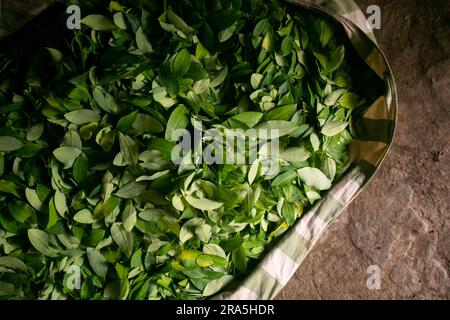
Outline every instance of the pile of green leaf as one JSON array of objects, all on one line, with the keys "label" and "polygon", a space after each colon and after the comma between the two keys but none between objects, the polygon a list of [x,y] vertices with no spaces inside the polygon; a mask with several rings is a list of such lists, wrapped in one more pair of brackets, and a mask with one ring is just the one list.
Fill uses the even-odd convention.
[{"label": "pile of green leaf", "polygon": [[[102,1],[82,1],[82,30],[67,31],[62,13],[50,32],[57,35],[46,43],[35,43],[36,47],[3,47],[0,56],[0,298],[81,299],[199,299],[218,293],[232,280],[239,280],[252,270],[278,237],[291,227],[301,216],[344,171],[349,161],[347,148],[351,141],[350,126],[352,111],[368,104],[351,75],[352,66],[343,32],[327,19],[304,10],[294,11],[275,1],[252,0],[166,1],[112,1],[106,8]],[[276,163],[280,171],[275,175],[265,175],[260,161],[245,165],[208,165],[185,161],[179,166],[171,162],[172,134],[177,128],[193,131],[193,120],[202,121],[204,128],[280,129],[282,153]],[[81,279],[75,279],[79,268]]]}]

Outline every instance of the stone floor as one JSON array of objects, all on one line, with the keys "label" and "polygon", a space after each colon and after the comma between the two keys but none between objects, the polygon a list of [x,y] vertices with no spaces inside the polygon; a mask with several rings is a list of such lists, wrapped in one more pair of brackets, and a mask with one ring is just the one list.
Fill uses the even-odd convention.
[{"label": "stone floor", "polygon": [[[375,33],[393,68],[397,83],[399,99],[399,120],[394,146],[379,172],[366,189],[325,233],[285,289],[279,294],[278,299],[450,299],[450,85],[450,9],[449,0],[357,0],[364,11],[371,4],[380,5],[382,12],[382,29]],[[372,264],[381,268],[381,290],[371,290],[367,289],[368,268]]]}]

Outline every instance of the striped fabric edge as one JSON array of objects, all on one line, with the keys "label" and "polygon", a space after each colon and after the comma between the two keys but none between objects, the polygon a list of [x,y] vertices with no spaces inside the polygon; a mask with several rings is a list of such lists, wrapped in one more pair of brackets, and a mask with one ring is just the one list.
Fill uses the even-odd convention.
[{"label": "striped fabric edge", "polygon": [[351,150],[353,165],[329,193],[304,215],[281,239],[269,253],[265,256],[256,269],[233,290],[216,295],[213,299],[237,300],[266,300],[273,299],[283,288],[294,274],[323,233],[363,189],[377,171],[390,149],[395,133],[395,126],[397,119],[397,94],[392,70],[377,43],[374,35],[364,15],[353,0],[285,0],[286,2],[322,12],[328,13],[343,25],[355,49],[364,59],[369,66],[386,82],[387,92],[367,110],[358,126],[360,137],[352,146]]}]

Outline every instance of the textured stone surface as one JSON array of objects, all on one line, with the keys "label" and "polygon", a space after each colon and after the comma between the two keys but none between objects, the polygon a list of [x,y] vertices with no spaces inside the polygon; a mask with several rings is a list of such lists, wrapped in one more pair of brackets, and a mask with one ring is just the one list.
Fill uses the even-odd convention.
[{"label": "textured stone surface", "polygon": [[[398,88],[399,102],[399,121],[394,146],[379,172],[366,189],[325,233],[288,285],[279,295],[279,299],[450,299],[450,85],[450,8],[448,0],[423,1],[419,0],[357,0],[363,10],[372,4],[380,5],[382,12],[382,29],[375,33],[393,68]],[[372,265],[378,265],[381,269],[381,290],[368,290],[366,283],[368,277],[367,268]]]}]

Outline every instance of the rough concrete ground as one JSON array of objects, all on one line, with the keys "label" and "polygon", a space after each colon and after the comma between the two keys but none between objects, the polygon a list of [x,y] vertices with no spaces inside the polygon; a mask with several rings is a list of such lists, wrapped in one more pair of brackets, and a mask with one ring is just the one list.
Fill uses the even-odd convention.
[{"label": "rough concrete ground", "polygon": [[[382,12],[382,29],[375,33],[392,66],[397,83],[399,99],[399,120],[394,146],[379,172],[366,189],[325,233],[288,285],[279,295],[277,299],[450,299],[450,67],[450,0],[423,1],[419,0],[357,0],[364,12],[369,4],[380,5]],[[381,268],[381,290],[369,290],[366,285],[369,275],[367,270],[372,264]]]}]

